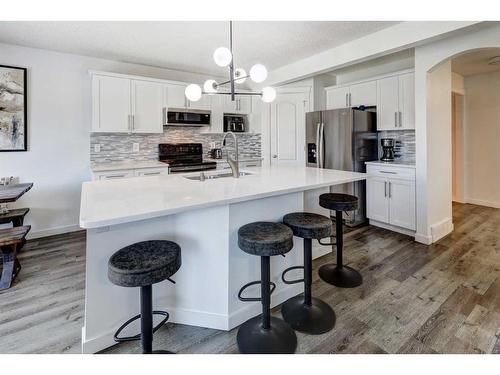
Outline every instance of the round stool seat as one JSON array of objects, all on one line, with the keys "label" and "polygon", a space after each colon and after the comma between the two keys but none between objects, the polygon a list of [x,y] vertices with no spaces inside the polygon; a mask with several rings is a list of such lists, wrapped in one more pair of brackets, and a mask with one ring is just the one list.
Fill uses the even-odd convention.
[{"label": "round stool seat", "polygon": [[113,284],[125,287],[135,287],[151,285],[162,281],[168,278],[177,272],[181,265],[181,247],[173,241],[154,240],[136,243],[123,248],[114,253],[109,260],[108,265],[108,277]]},{"label": "round stool seat", "polygon": [[350,211],[358,209],[358,197],[347,194],[335,193],[326,193],[320,195],[319,200],[319,205],[324,208],[336,211]]},{"label": "round stool seat", "polygon": [[293,233],[291,229],[284,224],[271,222],[254,222],[242,226],[238,231],[238,244],[241,249],[247,253],[259,256],[272,256],[284,254],[290,251],[293,246]]},{"label": "round stool seat", "polygon": [[283,223],[292,229],[294,235],[298,237],[310,239],[319,239],[331,236],[332,226],[332,220],[319,214],[303,212],[297,212],[288,214],[283,217]]}]

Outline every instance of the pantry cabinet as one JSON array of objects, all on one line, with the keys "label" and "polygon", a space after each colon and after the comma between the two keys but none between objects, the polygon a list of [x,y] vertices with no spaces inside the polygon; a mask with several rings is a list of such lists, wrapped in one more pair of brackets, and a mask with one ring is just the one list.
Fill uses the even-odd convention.
[{"label": "pantry cabinet", "polygon": [[367,216],[370,220],[371,224],[377,225],[377,223],[388,224],[398,228],[402,228],[412,230],[416,230],[416,218],[415,210],[416,206],[415,193],[415,169],[410,167],[384,166],[373,164],[367,164],[367,171],[368,175],[367,184]]}]

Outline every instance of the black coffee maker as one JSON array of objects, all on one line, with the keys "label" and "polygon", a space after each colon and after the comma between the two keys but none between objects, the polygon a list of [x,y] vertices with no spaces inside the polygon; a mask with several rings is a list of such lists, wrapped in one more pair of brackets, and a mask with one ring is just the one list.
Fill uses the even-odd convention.
[{"label": "black coffee maker", "polygon": [[381,145],[383,152],[383,154],[380,160],[383,161],[394,161],[394,139],[392,138],[382,138],[381,141]]}]

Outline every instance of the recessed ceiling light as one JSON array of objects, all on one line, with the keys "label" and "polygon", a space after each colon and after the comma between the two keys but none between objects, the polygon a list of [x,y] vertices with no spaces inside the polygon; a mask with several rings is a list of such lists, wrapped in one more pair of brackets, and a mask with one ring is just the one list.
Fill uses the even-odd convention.
[{"label": "recessed ceiling light", "polygon": [[496,56],[490,59],[488,63],[490,65],[500,65],[500,55],[498,56]]}]

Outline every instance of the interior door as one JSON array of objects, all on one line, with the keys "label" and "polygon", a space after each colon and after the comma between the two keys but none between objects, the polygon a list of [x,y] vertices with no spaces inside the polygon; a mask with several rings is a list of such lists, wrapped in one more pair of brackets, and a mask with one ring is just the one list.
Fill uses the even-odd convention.
[{"label": "interior door", "polygon": [[389,209],[388,186],[388,180],[383,178],[375,177],[369,177],[367,180],[367,218],[385,223],[389,223]]},{"label": "interior door", "polygon": [[134,118],[133,119],[133,131],[137,133],[163,133],[162,109],[163,107],[163,85],[159,83],[136,80],[132,80],[132,109]]},{"label": "interior door", "polygon": [[399,110],[399,86],[398,77],[395,76],[382,79],[377,81],[377,130],[392,130],[397,129],[396,125],[398,120],[397,118]]},{"label": "interior door", "polygon": [[415,205],[411,203],[415,201],[415,185],[414,181],[391,179],[389,182],[389,189],[388,193],[390,201],[390,212],[389,216],[391,224],[401,227],[413,230],[416,229]]},{"label": "interior door", "polygon": [[283,164],[292,165],[305,165],[305,113],[309,107],[309,102],[305,93],[279,93],[276,99],[271,105],[270,109],[271,147],[271,165]]}]

